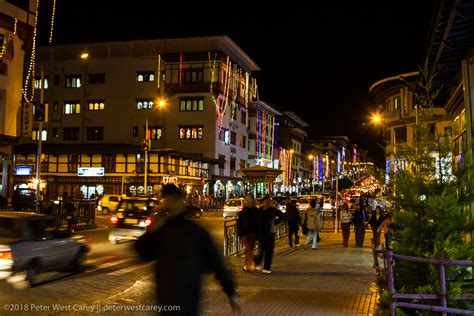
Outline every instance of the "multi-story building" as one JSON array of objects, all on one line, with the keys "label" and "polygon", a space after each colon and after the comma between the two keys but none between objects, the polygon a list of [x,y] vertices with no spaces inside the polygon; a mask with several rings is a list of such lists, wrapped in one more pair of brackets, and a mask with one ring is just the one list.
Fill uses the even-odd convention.
[{"label": "multi-story building", "polygon": [[472,159],[473,149],[474,93],[474,54],[472,50],[472,44],[474,40],[474,16],[469,12],[472,12],[472,1],[466,0],[452,1],[437,1],[437,5],[434,11],[427,43],[422,62],[427,65],[429,75],[433,77],[433,87],[440,87],[438,102],[444,108],[451,120],[451,136],[453,144],[453,157],[454,167],[462,166],[466,163],[466,159]]},{"label": "multi-story building", "polygon": [[[414,148],[421,143],[422,133],[440,137],[450,133],[450,122],[443,107],[438,107],[426,108],[416,104],[413,91],[415,86],[413,82],[419,78],[419,72],[411,72],[383,79],[376,82],[368,89],[374,98],[380,111],[376,124],[379,126],[383,133],[386,144],[386,173],[387,175],[398,170],[406,170],[414,166]],[[423,125],[425,129],[421,129]]]},{"label": "multi-story building", "polygon": [[[0,2],[0,161],[2,176],[2,180],[0,184],[0,196],[4,198],[11,195],[11,189],[13,185],[12,150],[13,144],[17,142],[17,138],[22,131],[19,130],[18,118],[22,116],[22,87],[27,95],[31,95],[28,85],[24,85],[24,80],[25,58],[27,67],[30,60],[24,56],[31,56],[34,23],[35,19],[35,0],[28,1],[4,1]],[[31,128],[31,121],[25,121],[24,129]],[[31,110],[31,107],[23,107],[26,114]],[[27,79],[31,79],[31,77],[26,76]],[[26,68],[31,71],[31,67]]]},{"label": "multi-story building", "polygon": [[[229,195],[243,190],[242,177],[235,171],[245,165],[248,155],[247,109],[256,91],[256,85],[250,74],[258,67],[229,37],[209,37],[136,41],[70,45],[40,48],[38,59],[45,74],[44,83],[37,77],[36,87],[44,89],[44,102],[48,104],[49,120],[41,134],[44,140],[43,173],[56,187],[52,191],[77,194],[80,187],[86,195],[98,189],[98,184],[111,193],[121,193],[125,185],[126,190],[142,193],[145,173],[148,177],[147,193],[155,192],[156,187],[168,181],[175,181],[190,193],[201,192]],[[39,135],[34,127],[31,137],[22,139],[23,144],[17,147],[18,163],[29,163]],[[105,177],[88,179],[77,176],[77,167],[104,167]]]},{"label": "multi-story building", "polygon": [[303,183],[303,164],[307,164],[307,160],[302,155],[302,147],[307,135],[305,129],[309,127],[308,123],[307,123],[299,117],[293,112],[289,111],[283,111],[283,115],[278,117],[278,121],[279,155],[279,160],[283,171],[282,178],[282,182],[278,184],[277,191],[301,194]]},{"label": "multi-story building", "polygon": [[352,166],[357,160],[357,150],[354,150],[354,145],[350,143],[350,139],[346,136],[319,136],[312,141],[319,143],[322,149],[322,154],[319,159],[320,161],[320,167],[321,171],[319,180],[321,189],[324,190],[334,189],[335,187],[336,177],[347,177],[351,171]]},{"label": "multi-story building", "polygon": [[[280,169],[279,161],[278,138],[278,126],[277,117],[283,114],[275,108],[275,106],[266,101],[258,100],[252,102],[249,108],[249,115],[248,156],[247,167],[260,166],[276,169]],[[274,189],[269,187],[273,184],[258,183],[255,192],[260,195],[266,195]],[[280,175],[275,181],[282,181]]]}]

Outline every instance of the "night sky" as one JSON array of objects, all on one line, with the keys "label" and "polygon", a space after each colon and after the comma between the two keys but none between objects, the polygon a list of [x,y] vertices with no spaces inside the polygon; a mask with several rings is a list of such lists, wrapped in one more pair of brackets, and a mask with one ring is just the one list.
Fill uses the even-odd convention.
[{"label": "night sky", "polygon": [[[229,35],[263,70],[255,74],[259,87],[259,96],[282,109],[292,109],[312,126],[309,135],[347,135],[355,142],[374,153],[376,136],[375,130],[363,122],[368,120],[375,103],[368,92],[368,87],[377,80],[394,75],[415,70],[421,62],[434,8],[435,0],[359,1],[336,1],[326,4],[322,1],[288,1],[283,5],[274,1],[266,5],[245,1],[197,1],[192,3],[177,1],[130,1],[126,2],[89,0],[76,1],[57,0],[55,32],[53,44],[124,40],[168,38],[195,36]],[[49,20],[43,19],[39,28],[40,43],[46,44],[49,33]],[[50,16],[52,0],[42,0],[40,4],[40,14],[45,18]]]}]

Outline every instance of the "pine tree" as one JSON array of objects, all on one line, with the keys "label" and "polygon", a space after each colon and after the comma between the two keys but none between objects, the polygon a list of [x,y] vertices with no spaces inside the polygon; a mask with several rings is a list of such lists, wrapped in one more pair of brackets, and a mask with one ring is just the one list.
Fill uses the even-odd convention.
[{"label": "pine tree", "polygon": [[[410,163],[408,170],[399,171],[392,177],[393,201],[393,218],[394,240],[392,244],[395,253],[428,258],[438,258],[462,260],[474,260],[474,252],[469,236],[474,228],[474,223],[465,207],[473,202],[473,175],[470,166],[459,166],[452,175],[452,154],[449,136],[431,132],[427,123],[432,118],[435,108],[435,100],[440,90],[433,88],[432,80],[425,67],[420,70],[420,79],[417,83],[415,98],[417,105],[423,109],[417,120],[415,128],[416,134],[414,145],[403,149],[404,156]],[[394,271],[396,292],[413,293],[439,293],[439,267],[435,265],[417,264],[395,260]],[[465,292],[474,293],[472,282],[472,273],[470,269],[453,267],[446,267],[448,298],[458,296]],[[448,306],[457,306],[466,309],[474,309],[474,304],[449,300]],[[427,300],[424,304],[440,304],[436,301]],[[404,310],[409,314],[414,314],[414,310]],[[417,312],[417,314],[431,314],[426,312]],[[399,314],[405,314],[401,309]]]}]

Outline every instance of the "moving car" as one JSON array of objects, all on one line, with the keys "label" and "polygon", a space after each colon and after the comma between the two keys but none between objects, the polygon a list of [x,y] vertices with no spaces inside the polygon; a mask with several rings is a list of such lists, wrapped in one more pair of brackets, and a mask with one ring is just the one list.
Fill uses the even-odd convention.
[{"label": "moving car", "polygon": [[72,232],[62,229],[58,229],[54,226],[52,217],[36,213],[20,212],[0,212],[0,279],[5,279],[16,288],[22,289],[30,287],[34,284],[39,273],[48,271],[68,269],[77,272],[82,269],[86,254],[89,250],[89,239],[82,236],[72,236]]},{"label": "moving car", "polygon": [[98,201],[97,211],[102,212],[102,214],[106,215],[110,212],[115,212],[120,201],[121,201],[122,197],[121,195],[112,195],[106,194]]},{"label": "moving car", "polygon": [[123,198],[119,203],[117,209],[117,213],[110,218],[111,223],[115,225],[113,229],[109,233],[108,240],[109,238],[110,243],[115,244],[123,240],[135,240],[145,233],[147,228],[152,222],[153,211],[160,202],[154,198]]},{"label": "moving car", "polygon": [[[123,198],[117,208],[117,213],[110,218],[111,223],[115,225],[113,229],[109,233],[108,238],[111,244],[116,244],[123,240],[135,240],[145,233],[147,228],[151,225],[156,214],[156,210],[159,204],[159,200],[152,198]],[[185,204],[186,212],[185,216],[189,218],[199,218],[202,216],[203,210],[190,204]]]},{"label": "moving car", "polygon": [[225,220],[228,217],[238,217],[239,212],[242,211],[243,207],[243,198],[234,198],[226,201],[224,205],[223,216]]}]

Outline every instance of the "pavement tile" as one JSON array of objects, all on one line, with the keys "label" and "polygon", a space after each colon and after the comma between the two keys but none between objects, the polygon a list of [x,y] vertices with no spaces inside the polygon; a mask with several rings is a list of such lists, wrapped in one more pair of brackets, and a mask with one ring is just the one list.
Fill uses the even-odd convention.
[{"label": "pavement tile", "polygon": [[[323,232],[321,241],[318,245],[318,250],[305,250],[301,247],[288,248],[286,240],[277,242],[272,268],[273,274],[265,275],[257,272],[249,273],[242,271],[243,257],[226,257],[227,263],[235,277],[238,287],[238,291],[243,304],[242,315],[373,315],[378,299],[375,283],[376,279],[375,272],[372,267],[373,259],[370,244],[371,234],[367,231],[364,248],[356,248],[354,244],[346,248],[342,247],[342,238],[341,233]],[[225,315],[231,313],[225,296],[212,278],[207,278],[203,303],[203,311],[205,315]]]}]

